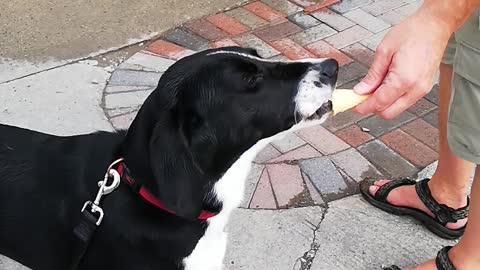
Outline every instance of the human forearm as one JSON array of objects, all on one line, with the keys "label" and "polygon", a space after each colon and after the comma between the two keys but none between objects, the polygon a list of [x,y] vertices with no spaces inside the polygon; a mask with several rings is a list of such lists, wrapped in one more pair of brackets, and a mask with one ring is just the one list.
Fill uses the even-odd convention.
[{"label": "human forearm", "polygon": [[452,33],[456,31],[470,16],[480,5],[480,0],[425,0],[423,4],[414,16],[421,17],[442,25],[447,32]]}]

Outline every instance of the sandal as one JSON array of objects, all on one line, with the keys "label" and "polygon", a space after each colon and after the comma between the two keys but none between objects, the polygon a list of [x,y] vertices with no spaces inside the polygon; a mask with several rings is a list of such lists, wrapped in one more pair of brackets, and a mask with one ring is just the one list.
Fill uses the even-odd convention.
[{"label": "sandal", "polygon": [[[414,180],[408,179],[393,180],[386,184],[380,187],[374,196],[370,195],[369,188],[376,182],[372,179],[365,179],[360,184],[360,192],[365,200],[376,207],[392,214],[401,216],[405,215],[410,216],[421,222],[433,233],[442,238],[452,240],[457,239],[463,235],[465,230],[466,225],[458,229],[450,229],[445,226],[449,223],[454,223],[460,220],[468,217],[469,201],[465,207],[458,209],[451,208],[443,204],[439,204],[432,196],[428,184],[429,178],[418,182]],[[435,216],[435,218],[420,210],[408,207],[393,206],[387,202],[387,197],[392,190],[398,187],[407,185],[415,185],[417,193],[420,199],[425,205]]]},{"label": "sandal", "polygon": [[[436,264],[437,270],[456,270],[456,269],[451,261],[448,256],[448,252],[452,247],[449,246],[444,248],[438,252],[436,260]],[[400,270],[402,269],[397,266],[394,265],[383,269],[386,270]]]}]

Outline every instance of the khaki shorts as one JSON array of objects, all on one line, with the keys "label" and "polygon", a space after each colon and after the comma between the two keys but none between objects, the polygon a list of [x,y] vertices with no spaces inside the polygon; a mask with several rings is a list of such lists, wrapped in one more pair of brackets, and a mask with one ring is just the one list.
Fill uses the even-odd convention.
[{"label": "khaki shorts", "polygon": [[455,34],[451,39],[445,52],[442,63],[453,65],[452,94],[450,103],[447,130],[449,145],[453,152],[461,158],[480,165],[480,21],[480,10],[477,10],[469,19]]}]

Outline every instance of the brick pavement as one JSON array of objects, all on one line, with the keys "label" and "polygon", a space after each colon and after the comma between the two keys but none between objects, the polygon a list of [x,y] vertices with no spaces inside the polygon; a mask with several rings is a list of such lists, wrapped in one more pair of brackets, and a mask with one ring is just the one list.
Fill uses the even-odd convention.
[{"label": "brick pavement", "polygon": [[[256,48],[262,57],[276,59],[298,59],[308,57],[334,57],[340,61],[339,87],[352,87],[367,71],[373,59],[374,51],[388,29],[417,9],[422,0],[383,0],[379,1],[359,0],[334,1],[330,0],[263,0],[250,3],[238,8],[196,20],[169,31],[119,66],[112,76],[104,92],[103,107],[108,118],[117,129],[126,128],[134,117],[141,103],[153,89],[160,76],[174,61],[202,49],[236,45]],[[403,177],[412,176],[437,158],[438,137],[437,124],[437,88],[402,115],[389,122],[373,115],[361,116],[350,111],[337,115],[322,125],[301,130],[269,145],[258,155],[247,183],[244,208],[267,209],[289,208],[322,204],[357,193],[357,182],[366,177]]]}]

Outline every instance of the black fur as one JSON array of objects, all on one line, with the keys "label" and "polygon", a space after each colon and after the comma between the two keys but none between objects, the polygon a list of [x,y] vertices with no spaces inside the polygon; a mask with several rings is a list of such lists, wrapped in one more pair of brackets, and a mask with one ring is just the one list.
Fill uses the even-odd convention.
[{"label": "black fur", "polygon": [[[5,255],[35,270],[67,270],[71,259],[72,228],[78,223],[83,202],[94,199],[98,189],[97,182],[101,180],[111,162],[123,156],[135,177],[143,180],[150,191],[179,216],[160,211],[144,201],[123,184],[101,202],[106,216],[79,268],[87,270],[113,269],[118,270],[172,270],[183,269],[181,260],[189,255],[205,231],[207,223],[195,219],[202,209],[221,210],[222,204],[208,192],[240,155],[259,140],[287,129],[294,124],[294,98],[300,78],[312,64],[306,63],[265,63],[230,54],[206,55],[210,50],[180,60],[163,75],[155,91],[148,97],[128,131],[115,133],[101,132],[78,136],[60,137],[0,124],[0,253]],[[221,49],[256,55],[254,50],[233,48]]]}]

